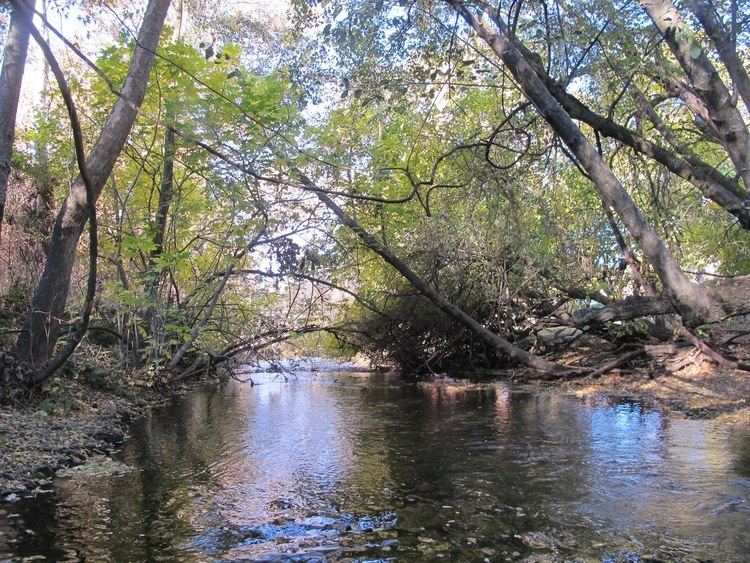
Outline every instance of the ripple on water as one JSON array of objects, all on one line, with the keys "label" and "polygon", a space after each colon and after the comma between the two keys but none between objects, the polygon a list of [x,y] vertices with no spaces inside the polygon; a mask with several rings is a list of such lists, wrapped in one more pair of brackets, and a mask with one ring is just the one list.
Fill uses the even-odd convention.
[{"label": "ripple on water", "polygon": [[80,559],[141,560],[385,560],[392,557],[409,560],[596,560],[601,561],[690,560],[743,561],[750,552],[749,508],[750,488],[750,432],[698,421],[673,420],[638,403],[600,398],[584,401],[551,393],[514,392],[509,386],[403,385],[394,377],[315,373],[311,378],[253,374],[256,386],[233,384],[195,391],[134,425],[119,460],[135,469],[121,476],[102,475],[56,482],[54,496],[14,505],[17,517],[0,514],[0,553],[19,559],[42,554],[55,561],[74,551]]}]

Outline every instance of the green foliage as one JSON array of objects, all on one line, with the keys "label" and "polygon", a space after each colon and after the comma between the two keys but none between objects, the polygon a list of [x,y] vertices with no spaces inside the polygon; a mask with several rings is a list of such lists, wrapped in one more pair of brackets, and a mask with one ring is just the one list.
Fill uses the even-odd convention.
[{"label": "green foliage", "polygon": [[618,323],[612,323],[607,326],[607,331],[613,343],[618,344],[640,340],[646,340],[649,335],[649,331],[647,323],[643,318],[632,322]]},{"label": "green foliage", "polygon": [[[448,3],[428,0],[292,0],[295,29],[249,37],[225,31],[249,28],[216,13],[205,21],[224,21],[222,30],[205,28],[172,40],[175,30],[165,30],[138,120],[98,203],[101,261],[97,315],[116,336],[118,359],[128,365],[160,366],[198,331],[194,347],[219,352],[255,335],[318,322],[337,326],[336,332],[295,335],[296,342],[308,350],[354,350],[353,346],[411,368],[438,368],[462,361],[493,365],[498,359],[414,291],[346,228],[329,220],[313,195],[298,189],[296,166],[333,193],[346,212],[432,286],[494,332],[520,343],[560,307],[620,299],[638,291],[595,188],[486,46],[471,35]],[[547,4],[517,3],[508,17],[517,36],[531,52],[529,58],[590,109],[684,159],[699,158],[709,168],[728,177],[734,172],[724,146],[699,126],[687,103],[670,89],[669,78],[684,82],[684,73],[638,4],[616,5],[598,0],[580,0],[551,18]],[[695,187],[634,150],[581,126],[684,269],[732,276],[749,272],[748,236],[725,210],[707,201]],[[22,133],[13,164],[60,203],[77,174],[65,110],[55,93]],[[75,63],[69,69],[71,87],[83,115],[88,150],[117,98],[97,75]],[[125,34],[102,49],[95,63],[117,88],[123,85],[134,44]],[[688,44],[692,59],[715,54],[707,38],[688,25],[675,31]],[[29,287],[9,282],[3,309],[13,314],[22,308]],[[203,318],[225,270],[231,266],[236,272],[222,293],[211,319]],[[634,238],[617,223],[647,278],[657,280]],[[611,339],[640,337],[644,326],[637,323],[613,326]],[[279,52],[274,64],[256,64],[247,45]],[[332,298],[327,285],[300,282],[294,275],[321,279],[347,291]],[[653,115],[643,114],[636,93],[653,102]],[[268,281],[240,271],[274,270]],[[38,235],[48,223],[24,223]],[[194,39],[202,33],[211,35],[211,44]],[[747,49],[747,35],[739,34],[740,48]]]}]

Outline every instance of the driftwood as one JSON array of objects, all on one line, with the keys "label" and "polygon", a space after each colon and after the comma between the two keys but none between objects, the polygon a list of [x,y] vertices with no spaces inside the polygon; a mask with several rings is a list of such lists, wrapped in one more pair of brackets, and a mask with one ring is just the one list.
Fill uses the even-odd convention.
[{"label": "driftwood", "polygon": [[645,347],[633,350],[620,356],[614,360],[603,365],[598,368],[585,377],[584,379],[596,378],[616,368],[642,356],[647,354]]}]

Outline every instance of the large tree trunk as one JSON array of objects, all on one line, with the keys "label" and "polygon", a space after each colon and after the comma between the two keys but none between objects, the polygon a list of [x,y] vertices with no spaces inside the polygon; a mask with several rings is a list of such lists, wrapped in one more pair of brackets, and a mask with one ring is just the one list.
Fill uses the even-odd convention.
[{"label": "large tree trunk", "polygon": [[[696,47],[685,32],[687,28],[679,12],[671,0],[639,0],[665,40],[675,58],[689,79],[690,86],[705,107],[691,106],[692,110],[703,118],[718,141],[724,146],[739,177],[743,180],[746,189],[750,189],[750,134],[741,114],[733,100],[732,95],[706,54],[703,50],[696,51]],[[723,60],[731,65],[725,50]],[[700,9],[697,14],[706,14]],[[742,87],[742,82],[736,86]]]},{"label": "large tree trunk", "polygon": [[[4,218],[4,211],[7,194],[7,186],[11,168],[11,159],[15,135],[15,124],[23,76],[27,55],[30,34],[28,27],[23,22],[26,12],[18,9],[14,6],[12,13],[4,51],[0,76],[0,237],[2,233],[2,225]],[[33,8],[34,0],[29,0],[28,5]]]},{"label": "large tree trunk", "polygon": [[652,142],[636,132],[617,123],[609,117],[597,114],[577,98],[566,91],[564,86],[551,78],[539,61],[535,60],[531,51],[512,36],[511,40],[541,80],[544,85],[572,119],[582,121],[604,136],[614,139],[664,166],[672,173],[689,182],[701,191],[704,197],[712,200],[737,218],[741,227],[750,230],[750,208],[746,203],[750,193],[747,188],[737,185],[736,179],[730,179],[694,154],[684,154],[682,159],[666,148]]},{"label": "large tree trunk", "polygon": [[494,333],[441,295],[414,272],[399,258],[359,225],[353,218],[349,216],[329,197],[306,176],[299,171],[295,171],[304,187],[315,194],[334,214],[340,222],[353,231],[366,246],[380,256],[397,271],[419,292],[450,317],[474,333],[491,349],[515,362],[526,365],[539,372],[547,375],[560,374],[572,371],[573,369],[553,363],[520,348]]},{"label": "large tree trunk", "polygon": [[511,34],[501,18],[490,15],[498,32],[492,30],[485,18],[481,21],[463,4],[456,0],[447,0],[451,5],[504,62],[527,97],[536,107],[539,112],[570,149],[594,183],[603,201],[615,211],[636,241],[660,278],[666,295],[688,325],[703,324],[710,316],[710,303],[704,288],[690,281],[681,270],[675,259],[659,236],[641,214],[629,194],[589,141],[578,128],[569,115],[557,102],[511,39]]},{"label": "large tree trunk", "polygon": [[[66,304],[76,248],[88,216],[85,186],[79,177],[72,187],[57,216],[50,242],[45,268],[17,342],[15,352],[19,360],[36,368],[48,360],[58,338],[59,325]],[[135,49],[121,93],[121,98],[116,102],[96,143],[88,156],[86,164],[93,183],[95,199],[99,196],[127,139],[137,114],[137,109],[143,101],[159,38],[171,0],[150,0],[145,13]]]}]

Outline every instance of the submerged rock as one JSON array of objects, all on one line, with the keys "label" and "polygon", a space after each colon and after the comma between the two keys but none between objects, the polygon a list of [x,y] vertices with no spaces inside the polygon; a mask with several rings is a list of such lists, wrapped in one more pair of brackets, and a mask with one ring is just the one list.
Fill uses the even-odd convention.
[{"label": "submerged rock", "polygon": [[58,476],[67,478],[86,477],[95,477],[117,475],[122,475],[131,471],[132,468],[123,463],[102,455],[97,455],[88,459],[84,464],[69,468],[65,468],[57,472]]}]

